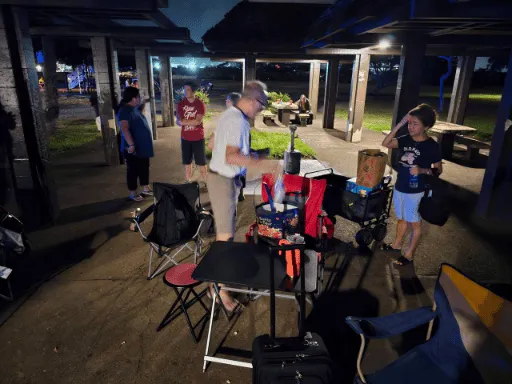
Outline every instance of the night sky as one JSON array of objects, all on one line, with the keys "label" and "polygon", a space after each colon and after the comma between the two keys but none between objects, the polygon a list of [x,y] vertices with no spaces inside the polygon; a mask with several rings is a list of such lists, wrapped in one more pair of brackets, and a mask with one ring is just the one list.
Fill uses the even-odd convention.
[{"label": "night sky", "polygon": [[202,37],[207,30],[223,19],[224,15],[236,5],[241,0],[169,0],[169,8],[162,10],[176,25],[189,28],[191,34],[191,38],[197,42],[201,42]]}]

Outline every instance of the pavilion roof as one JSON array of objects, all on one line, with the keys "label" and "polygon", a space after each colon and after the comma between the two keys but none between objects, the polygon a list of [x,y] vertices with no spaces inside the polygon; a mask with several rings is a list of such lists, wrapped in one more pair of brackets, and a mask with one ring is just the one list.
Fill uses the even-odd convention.
[{"label": "pavilion roof", "polygon": [[303,47],[316,51],[327,53],[326,49],[337,50],[342,53],[344,49],[358,49],[365,48],[377,52],[376,47],[383,38],[390,43],[389,53],[395,54],[403,43],[404,37],[413,34],[426,38],[428,50],[449,55],[472,54],[486,54],[512,47],[512,1],[508,0],[339,0],[325,11],[311,26],[303,42]]},{"label": "pavilion roof", "polygon": [[301,47],[308,28],[329,6],[324,4],[265,3],[242,1],[230,10],[220,22],[206,32],[203,38],[204,45],[210,52],[233,52],[270,53],[300,53],[304,51]]}]

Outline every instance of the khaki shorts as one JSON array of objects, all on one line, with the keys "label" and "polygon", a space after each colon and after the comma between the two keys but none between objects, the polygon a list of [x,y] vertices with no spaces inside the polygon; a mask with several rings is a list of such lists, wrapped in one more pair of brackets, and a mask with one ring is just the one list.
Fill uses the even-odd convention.
[{"label": "khaki shorts", "polygon": [[213,172],[209,172],[207,181],[208,185],[208,191],[213,212],[216,230],[216,234],[229,234],[234,238],[235,230],[235,223],[236,209],[238,201],[238,196],[240,192],[240,188],[236,186],[234,179],[225,177]]}]

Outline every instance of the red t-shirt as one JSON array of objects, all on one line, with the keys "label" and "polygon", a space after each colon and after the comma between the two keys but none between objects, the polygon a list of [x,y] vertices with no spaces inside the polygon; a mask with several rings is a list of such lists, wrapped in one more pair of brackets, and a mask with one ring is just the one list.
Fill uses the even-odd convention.
[{"label": "red t-shirt", "polygon": [[178,114],[180,121],[182,125],[181,132],[181,138],[188,141],[198,141],[204,138],[204,129],[203,124],[197,125],[198,126],[187,125],[187,120],[195,120],[198,114],[204,116],[205,112],[205,106],[203,102],[199,99],[195,98],[193,102],[189,102],[188,98],[183,98],[178,105]]}]

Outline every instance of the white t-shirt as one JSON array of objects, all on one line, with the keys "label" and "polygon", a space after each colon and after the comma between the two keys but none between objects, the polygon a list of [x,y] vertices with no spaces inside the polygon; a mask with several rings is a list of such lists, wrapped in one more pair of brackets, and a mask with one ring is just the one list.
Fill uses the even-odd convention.
[{"label": "white t-shirt", "polygon": [[240,152],[244,155],[249,155],[250,151],[250,146],[249,142],[250,134],[250,125],[248,120],[244,114],[238,109],[234,107],[230,107],[220,116],[214,132],[214,148],[212,154],[212,158],[210,162],[210,169],[215,172],[225,177],[232,178],[238,175],[245,175],[247,169],[226,163],[226,149],[228,145],[240,148]]}]

